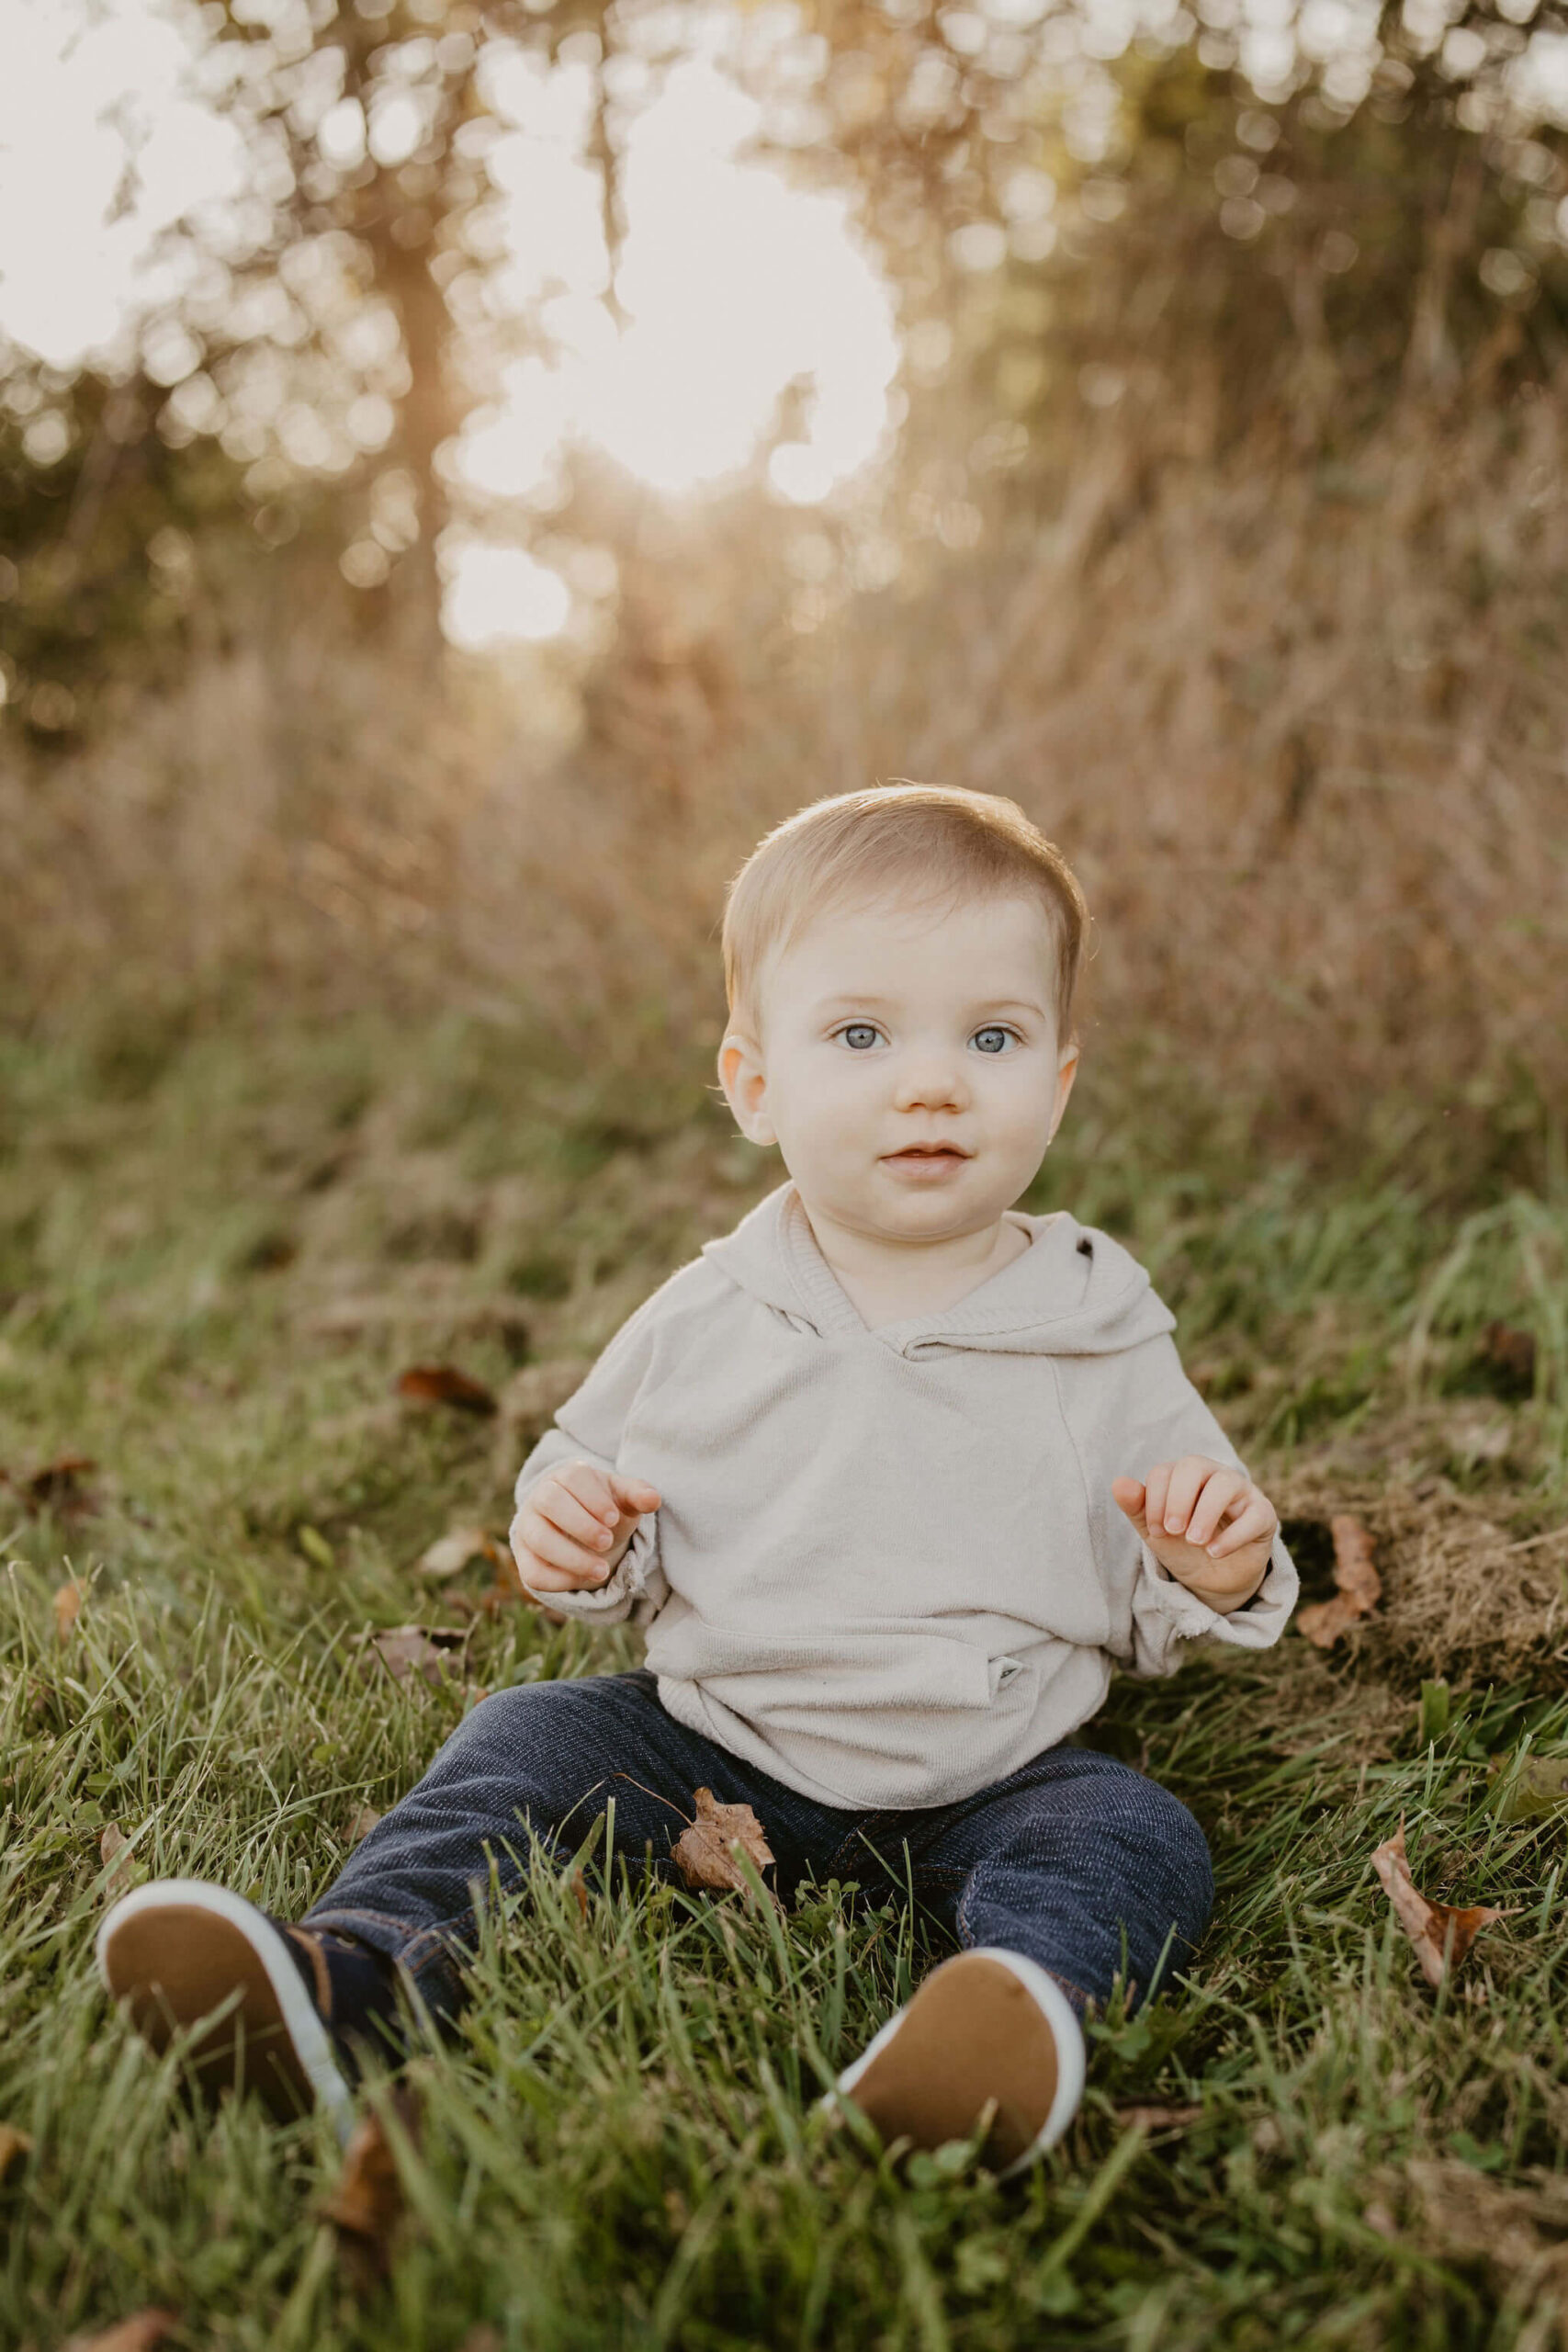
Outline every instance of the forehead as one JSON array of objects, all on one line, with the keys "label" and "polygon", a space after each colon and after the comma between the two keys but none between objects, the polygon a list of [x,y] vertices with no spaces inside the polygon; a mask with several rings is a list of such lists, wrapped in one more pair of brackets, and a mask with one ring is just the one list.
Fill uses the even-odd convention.
[{"label": "forehead", "polygon": [[1035,899],[995,897],[924,909],[895,904],[825,910],[775,960],[773,982],[777,997],[817,1012],[845,997],[914,1004],[1007,999],[1048,1012],[1056,942],[1048,911]]}]

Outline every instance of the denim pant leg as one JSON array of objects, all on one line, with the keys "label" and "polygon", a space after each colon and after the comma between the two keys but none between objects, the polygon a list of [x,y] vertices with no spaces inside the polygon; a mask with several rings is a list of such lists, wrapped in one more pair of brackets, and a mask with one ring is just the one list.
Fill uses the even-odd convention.
[{"label": "denim pant leg", "polygon": [[515,1887],[528,1865],[529,1839],[523,1819],[563,1865],[613,1798],[615,1846],[633,1878],[642,1875],[644,1849],[650,1844],[656,1871],[671,1875],[671,1848],[692,1814],[694,1789],[707,1785],[720,1803],[750,1803],[765,1826],[780,1894],[789,1892],[824,1853],[835,1852],[861,1815],[818,1805],[673,1720],[658,1699],[656,1677],[642,1668],[627,1673],[525,1685],[495,1691],[479,1703],[447,1739],[419,1783],[369,1831],[331,1889],[307,1914],[308,1924],[344,1928],[402,1963],[434,2012],[450,2015],[461,2005],[462,1954],[475,1936],[475,1901],[484,1899],[492,1851],[502,1891]]},{"label": "denim pant leg", "polygon": [[1099,1751],[1064,1744],[1044,1751],[1007,1779],[955,1805],[899,1816],[897,1830],[881,1829],[874,1841],[895,1860],[907,1837],[914,1887],[965,1947],[992,1944],[1021,1952],[1048,1970],[1080,2012],[1090,1997],[1103,2004],[1124,1964],[1130,2010],[1145,1998],[1157,1974],[1164,1984],[1189,1964],[1208,1921],[1213,1896],[1213,1871],[1203,1832],[1184,1804],[1145,1775]]}]

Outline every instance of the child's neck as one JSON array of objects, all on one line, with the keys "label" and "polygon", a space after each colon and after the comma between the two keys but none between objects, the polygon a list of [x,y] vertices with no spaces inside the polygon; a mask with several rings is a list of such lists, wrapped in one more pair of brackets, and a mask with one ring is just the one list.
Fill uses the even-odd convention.
[{"label": "child's neck", "polygon": [[1032,1234],[1002,1216],[988,1234],[964,1235],[948,1243],[933,1242],[914,1250],[908,1245],[879,1245],[873,1237],[836,1227],[831,1219],[807,1211],[819,1250],[840,1285],[871,1330],[919,1315],[942,1313],[1017,1259],[1032,1245]]}]

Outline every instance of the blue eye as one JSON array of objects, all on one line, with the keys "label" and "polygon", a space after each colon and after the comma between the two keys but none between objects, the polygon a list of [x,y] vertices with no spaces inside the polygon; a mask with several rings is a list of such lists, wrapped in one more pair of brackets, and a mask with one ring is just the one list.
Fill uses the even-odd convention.
[{"label": "blue eye", "polygon": [[[880,1034],[875,1023],[850,1023],[833,1033],[834,1037],[849,1041],[857,1031],[871,1039]],[[987,1024],[976,1033],[976,1037],[996,1036],[999,1038],[1019,1038],[1019,1033],[1005,1024]],[[981,1047],[982,1051],[993,1058],[1002,1048]],[[851,1047],[857,1052],[861,1048]]]},{"label": "blue eye", "polygon": [[863,1034],[874,1036],[878,1034],[874,1024],[863,1023],[853,1023],[835,1034],[847,1039],[857,1030]]},{"label": "blue eye", "polygon": [[[976,1034],[979,1037],[993,1035],[1003,1037],[1010,1036],[1018,1034],[998,1024],[988,1024]],[[983,1051],[989,1050],[983,1047]]]}]

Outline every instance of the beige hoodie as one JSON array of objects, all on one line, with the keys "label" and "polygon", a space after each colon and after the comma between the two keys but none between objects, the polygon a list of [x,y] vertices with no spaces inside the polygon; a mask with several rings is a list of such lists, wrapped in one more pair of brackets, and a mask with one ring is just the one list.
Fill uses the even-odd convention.
[{"label": "beige hoodie", "polygon": [[521,1467],[516,1499],[546,1471],[577,1456],[652,1483],[661,1496],[604,1587],[537,1596],[576,1618],[641,1625],[662,1702],[675,1718],[817,1801],[850,1808],[925,1807],[963,1799],[1010,1773],[1096,1713],[1118,1662],[1145,1676],[1173,1672],[1190,1641],[1205,1634],[1253,1648],[1277,1641],[1297,1597],[1297,1574],[1278,1537],[1262,1588],[1242,1612],[1217,1613],[1167,1574],[1113,1502],[1111,1481],[1190,1452],[1235,1464],[1239,1458],[1183,1370],[1171,1335],[1175,1319],[1125,1248],[1066,1213],[1006,1212],[1032,1246],[953,1306],[870,1329],[820,1252],[795,1183],[788,1180],[668,1279],[626,1320]]}]

